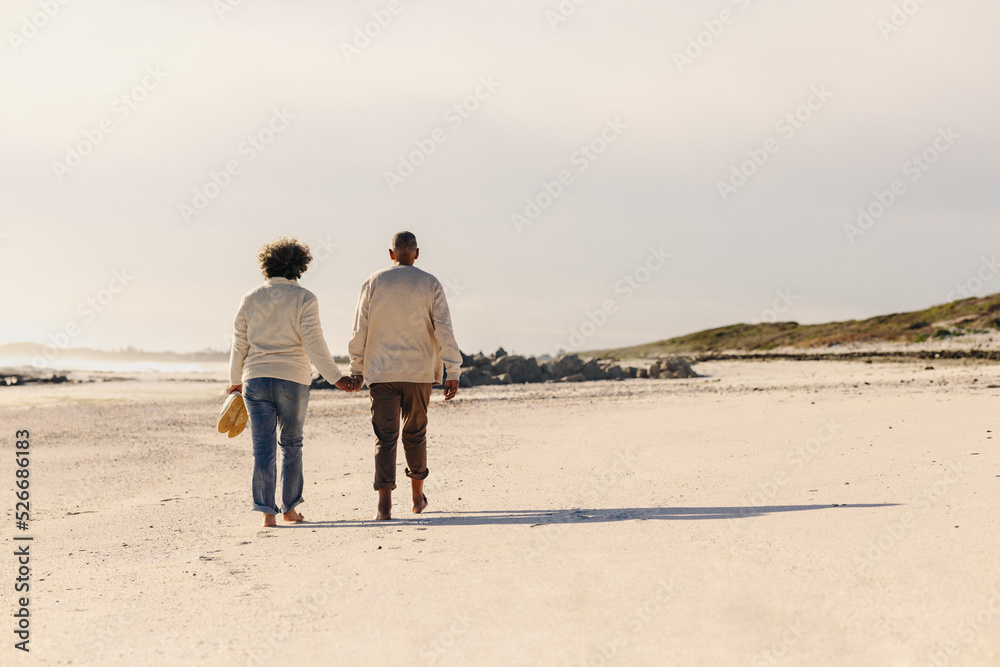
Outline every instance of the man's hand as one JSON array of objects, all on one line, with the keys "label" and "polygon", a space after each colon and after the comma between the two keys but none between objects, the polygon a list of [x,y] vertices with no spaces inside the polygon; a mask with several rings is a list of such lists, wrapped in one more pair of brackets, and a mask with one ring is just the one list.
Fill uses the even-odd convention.
[{"label": "man's hand", "polygon": [[358,386],[353,377],[343,376],[333,385],[346,392],[353,392],[358,390]]},{"label": "man's hand", "polygon": [[445,382],[444,389],[445,401],[450,400],[456,396],[459,388],[459,380],[448,380]]},{"label": "man's hand", "polygon": [[239,385],[231,385],[227,391],[227,395],[230,394],[234,391],[238,391],[238,392],[242,393],[242,384],[237,384]]},{"label": "man's hand", "polygon": [[355,381],[357,390],[360,391],[364,384],[364,379],[363,374],[359,373],[354,373],[351,378]]}]

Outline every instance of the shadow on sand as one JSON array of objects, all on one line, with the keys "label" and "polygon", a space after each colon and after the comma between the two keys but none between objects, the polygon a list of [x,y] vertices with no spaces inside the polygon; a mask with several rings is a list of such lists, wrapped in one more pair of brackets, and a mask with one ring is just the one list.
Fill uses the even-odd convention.
[{"label": "shadow on sand", "polygon": [[[792,505],[741,507],[691,507],[596,509],[478,511],[437,512],[430,509],[418,516],[408,512],[389,522],[380,522],[372,520],[312,521],[308,519],[302,523],[287,527],[370,527],[380,525],[451,526],[510,525],[527,525],[531,527],[553,524],[579,524],[613,522],[636,520],[700,520],[741,519],[765,516],[771,514],[817,510],[832,510],[876,508],[899,506],[894,503],[876,504],[810,505]],[[396,506],[397,513],[408,508]]]}]

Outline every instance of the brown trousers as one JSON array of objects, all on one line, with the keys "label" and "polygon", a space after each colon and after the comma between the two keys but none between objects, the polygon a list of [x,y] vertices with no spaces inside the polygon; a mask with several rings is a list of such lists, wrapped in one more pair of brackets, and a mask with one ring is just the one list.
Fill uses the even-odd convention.
[{"label": "brown trousers", "polygon": [[426,449],[427,411],[433,385],[429,383],[394,382],[372,384],[370,388],[372,423],[376,439],[374,489],[396,489],[396,448],[400,433],[400,416],[403,422],[402,435],[404,454],[407,463],[406,474],[409,478],[421,480],[428,476]]}]

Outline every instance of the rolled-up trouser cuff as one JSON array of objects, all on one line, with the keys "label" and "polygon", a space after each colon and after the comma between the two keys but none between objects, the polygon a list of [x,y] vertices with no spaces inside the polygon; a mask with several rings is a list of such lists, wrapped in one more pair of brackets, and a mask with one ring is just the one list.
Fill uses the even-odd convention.
[{"label": "rolled-up trouser cuff", "polygon": [[277,514],[281,512],[276,508],[271,508],[263,505],[255,504],[253,506],[253,511],[257,511],[269,514]]},{"label": "rolled-up trouser cuff", "polygon": [[300,504],[304,502],[304,499],[300,497],[300,498],[282,511],[282,513],[286,513],[291,511]]},{"label": "rolled-up trouser cuff", "polygon": [[386,489],[391,490],[395,490],[396,486],[395,482],[374,482],[374,490],[382,490]]},{"label": "rolled-up trouser cuff", "polygon": [[422,473],[415,473],[411,472],[407,467],[405,471],[406,476],[412,479],[417,480],[423,480],[427,478],[429,474],[429,469],[425,469]]}]

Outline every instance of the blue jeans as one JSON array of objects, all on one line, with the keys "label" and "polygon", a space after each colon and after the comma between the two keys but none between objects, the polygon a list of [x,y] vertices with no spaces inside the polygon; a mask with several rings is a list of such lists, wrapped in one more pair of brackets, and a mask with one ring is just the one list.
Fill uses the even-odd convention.
[{"label": "blue jeans", "polygon": [[[254,460],[252,484],[253,510],[273,514],[287,512],[303,502],[302,446],[304,421],[306,417],[310,386],[275,378],[253,378],[244,382],[243,395],[249,418]],[[280,484],[281,506],[275,504],[276,478],[276,451],[280,444],[282,455]]]}]

